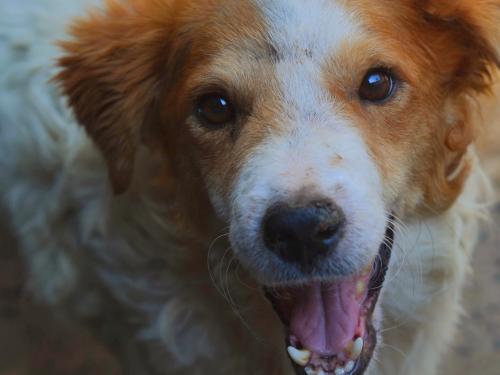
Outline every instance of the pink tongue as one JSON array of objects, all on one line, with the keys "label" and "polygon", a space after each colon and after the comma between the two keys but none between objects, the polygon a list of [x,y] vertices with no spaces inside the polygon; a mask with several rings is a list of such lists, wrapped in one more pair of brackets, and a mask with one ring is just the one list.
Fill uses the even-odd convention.
[{"label": "pink tongue", "polygon": [[357,295],[356,287],[358,280],[349,279],[330,284],[314,283],[305,287],[289,290],[293,295],[293,301],[290,312],[290,332],[300,342],[301,346],[316,353],[327,354],[334,354],[343,352],[346,347],[355,337],[360,317],[362,302],[366,295]]}]

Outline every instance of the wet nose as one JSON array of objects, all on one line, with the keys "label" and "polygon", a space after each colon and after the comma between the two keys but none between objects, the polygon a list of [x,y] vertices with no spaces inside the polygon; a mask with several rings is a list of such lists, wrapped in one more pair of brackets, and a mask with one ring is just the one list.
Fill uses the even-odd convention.
[{"label": "wet nose", "polygon": [[268,210],[263,221],[263,232],[265,243],[269,250],[275,253],[286,261],[300,264],[304,267],[310,267],[320,257],[325,255],[334,250],[341,236],[345,218],[343,211],[337,205],[329,200],[315,201],[305,205],[294,206],[284,203],[277,204]]}]

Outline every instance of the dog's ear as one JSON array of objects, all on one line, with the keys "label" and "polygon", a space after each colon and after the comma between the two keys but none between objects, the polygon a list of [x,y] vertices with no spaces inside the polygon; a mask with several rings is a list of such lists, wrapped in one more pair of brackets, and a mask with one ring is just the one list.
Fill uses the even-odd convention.
[{"label": "dog's ear", "polygon": [[[77,118],[103,153],[108,165],[110,177],[115,193],[123,193],[130,183],[133,171],[134,157],[141,138],[141,130],[145,122],[157,105],[161,89],[162,77],[168,66],[169,36],[169,22],[167,18],[171,14],[168,1],[130,1],[108,0],[104,9],[91,13],[83,19],[77,20],[71,28],[72,40],[60,43],[64,50],[64,55],[59,61],[61,71],[56,78],[67,96]],[[156,9],[151,9],[154,2]]]},{"label": "dog's ear", "polygon": [[442,115],[446,125],[443,149],[444,165],[438,168],[439,177],[432,179],[427,193],[432,199],[432,206],[440,209],[449,207],[462,190],[471,167],[468,152],[470,144],[475,140],[478,130],[476,126],[472,97],[490,91],[495,77],[494,71],[500,67],[500,0],[410,0],[415,8],[422,14],[423,28],[420,32],[425,33],[428,53],[433,57],[432,65],[440,75],[442,92],[446,94],[447,99]]},{"label": "dog's ear", "polygon": [[[431,35],[439,35],[435,40],[434,52],[439,56],[438,63],[446,78],[444,84],[454,103],[448,116],[451,122],[446,142],[448,149],[461,154],[465,153],[467,148],[474,140],[476,131],[470,121],[466,110],[468,98],[471,94],[488,92],[493,83],[493,70],[500,68],[500,0],[414,0],[423,12],[429,26],[436,32]],[[458,108],[459,115],[453,111],[453,107]]]},{"label": "dog's ear", "polygon": [[447,50],[450,58],[460,58],[453,79],[459,85],[458,89],[470,89],[480,92],[488,89],[491,83],[491,70],[500,67],[500,0],[415,0],[420,9],[424,11],[427,19],[434,27],[438,27],[447,32],[456,48],[451,45],[441,47]]}]

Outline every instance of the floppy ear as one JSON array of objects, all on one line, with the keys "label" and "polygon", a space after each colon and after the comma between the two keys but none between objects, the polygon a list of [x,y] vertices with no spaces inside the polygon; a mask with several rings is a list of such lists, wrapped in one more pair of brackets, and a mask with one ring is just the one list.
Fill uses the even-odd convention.
[{"label": "floppy ear", "polygon": [[[170,14],[167,2],[130,0],[125,6],[123,1],[113,0],[107,2],[105,10],[96,11],[85,18],[75,22],[71,29],[73,40],[61,43],[65,53],[58,63],[62,70],[56,78],[67,96],[78,120],[85,128],[102,152],[108,164],[110,177],[115,193],[122,193],[127,189],[132,176],[135,153],[140,142],[141,129],[157,105],[159,98],[161,77],[166,69],[169,31],[167,18]],[[155,10],[151,6],[154,2]]]},{"label": "floppy ear", "polygon": [[424,10],[429,21],[448,32],[452,33],[452,41],[458,44],[460,50],[456,53],[462,57],[455,74],[462,79],[455,81],[465,89],[472,89],[480,92],[488,89],[491,83],[491,71],[495,66],[500,68],[500,0],[416,0],[420,8]]},{"label": "floppy ear", "polygon": [[415,8],[422,13],[425,27],[428,51],[434,58],[433,63],[441,78],[442,90],[447,99],[442,111],[442,117],[445,123],[444,144],[444,165],[439,167],[438,179],[432,179],[432,185],[429,186],[428,193],[433,202],[432,207],[448,208],[461,191],[471,168],[468,152],[470,144],[475,140],[478,130],[474,121],[471,98],[478,94],[489,92],[493,82],[494,72],[500,65],[500,0],[410,0]]},{"label": "floppy ear", "polygon": [[430,27],[436,28],[440,35],[445,35],[440,42],[436,42],[441,64],[451,71],[445,72],[448,79],[447,89],[454,101],[456,107],[460,108],[461,115],[453,121],[454,113],[449,116],[451,122],[446,143],[449,150],[463,154],[475,136],[475,130],[467,116],[467,96],[474,93],[488,92],[493,82],[493,70],[500,68],[500,0],[414,0],[424,13]]}]

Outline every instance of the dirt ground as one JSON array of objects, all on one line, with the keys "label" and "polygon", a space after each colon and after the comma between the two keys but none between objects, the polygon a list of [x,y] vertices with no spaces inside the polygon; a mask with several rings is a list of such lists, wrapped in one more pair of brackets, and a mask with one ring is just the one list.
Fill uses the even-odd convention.
[{"label": "dirt ground", "polygon": [[[23,293],[24,270],[16,254],[12,251],[13,239],[0,234],[0,375],[117,375],[121,373],[118,364],[106,350],[83,333],[74,328],[67,327],[59,320],[49,314],[42,306],[38,306]],[[466,314],[460,325],[459,334],[451,352],[443,362],[442,375],[466,375],[478,373],[485,375],[500,375],[500,230],[500,204],[493,209],[494,215],[491,224],[485,225],[480,245],[475,254],[473,262],[474,274],[471,278],[464,295]],[[497,102],[490,100],[487,122],[491,123],[496,122],[497,126],[488,130],[480,147],[487,170],[493,176],[500,198],[500,106]]]}]

